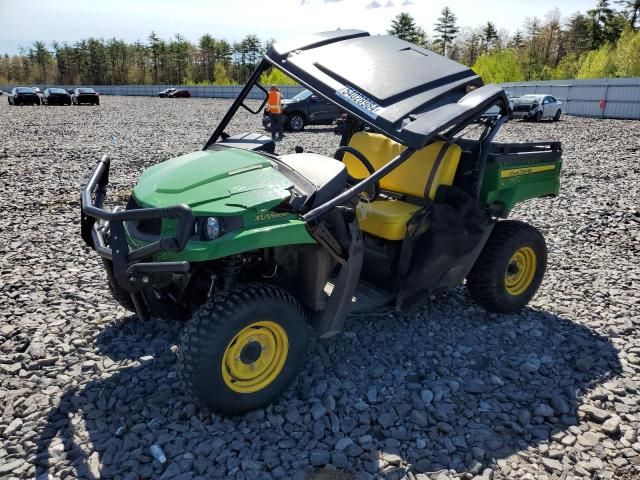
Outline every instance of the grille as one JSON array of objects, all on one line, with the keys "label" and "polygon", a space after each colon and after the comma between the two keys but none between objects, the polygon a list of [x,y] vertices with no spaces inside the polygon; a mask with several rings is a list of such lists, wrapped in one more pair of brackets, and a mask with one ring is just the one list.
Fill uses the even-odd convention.
[{"label": "grille", "polygon": [[526,112],[530,110],[531,106],[532,105],[515,105],[513,110],[516,111],[522,112]]},{"label": "grille", "polygon": [[[136,222],[132,222],[141,233],[149,234],[154,235],[160,235],[162,223],[162,219],[159,218],[140,220]],[[133,210],[142,208],[135,200],[133,196],[131,196],[127,204],[126,210]]]},{"label": "grille", "polygon": [[137,227],[140,232],[155,235],[160,235],[162,222],[160,218],[150,219],[142,220],[138,221]]}]

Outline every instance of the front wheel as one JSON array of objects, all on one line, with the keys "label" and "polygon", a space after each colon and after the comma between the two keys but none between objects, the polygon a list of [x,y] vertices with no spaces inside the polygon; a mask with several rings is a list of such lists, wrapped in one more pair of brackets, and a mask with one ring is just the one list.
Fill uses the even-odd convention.
[{"label": "front wheel", "polygon": [[302,115],[298,113],[295,113],[288,117],[287,126],[288,130],[295,132],[304,130],[305,121]]},{"label": "front wheel", "polygon": [[108,286],[114,300],[125,309],[131,312],[135,313],[136,311],[134,303],[130,293],[125,290],[116,283],[113,277],[112,261],[103,259],[104,266],[107,273]]},{"label": "front wheel", "polygon": [[557,110],[553,118],[553,121],[556,122],[560,120],[561,114],[561,110]]},{"label": "front wheel", "polygon": [[227,415],[240,414],[263,406],[273,401],[293,380],[302,366],[306,356],[308,333],[304,313],[295,299],[283,289],[264,284],[246,284],[223,293],[201,306],[185,327],[182,337],[179,356],[185,385],[191,392],[213,411]]},{"label": "front wheel", "polygon": [[541,283],[546,269],[547,257],[547,248],[543,235],[535,227],[519,221],[506,220],[496,224],[484,248],[467,278],[467,287],[472,298],[479,304],[489,311],[499,313],[513,313],[524,307],[535,294]]},{"label": "front wheel", "polygon": [[535,122],[539,122],[543,119],[542,118],[543,115],[541,111],[538,111],[535,116],[534,119]]}]

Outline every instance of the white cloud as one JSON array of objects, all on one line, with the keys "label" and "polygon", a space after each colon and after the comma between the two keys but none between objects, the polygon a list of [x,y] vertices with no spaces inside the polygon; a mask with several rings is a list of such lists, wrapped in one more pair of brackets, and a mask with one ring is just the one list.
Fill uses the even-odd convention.
[{"label": "white cloud", "polygon": [[386,4],[385,3],[384,8],[390,8],[394,7],[394,4],[392,0],[388,0]]},{"label": "white cloud", "polygon": [[402,4],[402,6],[407,6],[412,5],[415,3],[411,0],[404,0]]},{"label": "white cloud", "polygon": [[381,4],[376,0],[371,1],[366,7],[368,9],[374,9],[381,8]]}]

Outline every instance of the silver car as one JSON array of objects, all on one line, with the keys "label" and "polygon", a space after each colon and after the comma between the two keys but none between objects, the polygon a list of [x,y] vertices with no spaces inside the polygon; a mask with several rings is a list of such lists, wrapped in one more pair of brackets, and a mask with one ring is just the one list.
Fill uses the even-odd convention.
[{"label": "silver car", "polygon": [[554,121],[559,121],[562,111],[562,103],[554,97],[550,95],[538,94],[530,94],[514,99],[513,104],[513,118],[518,118],[526,120],[539,121],[545,119],[551,119]]}]

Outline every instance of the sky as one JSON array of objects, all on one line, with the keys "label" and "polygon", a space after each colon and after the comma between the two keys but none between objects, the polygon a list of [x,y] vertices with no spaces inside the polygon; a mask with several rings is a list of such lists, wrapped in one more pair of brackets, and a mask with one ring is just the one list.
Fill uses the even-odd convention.
[{"label": "sky", "polygon": [[37,39],[49,44],[55,40],[70,43],[88,37],[118,38],[131,42],[146,39],[152,30],[165,40],[179,33],[194,43],[204,33],[235,42],[251,32],[263,39],[283,39],[320,31],[351,28],[366,30],[373,34],[385,32],[394,16],[401,12],[409,12],[430,35],[434,23],[443,7],[448,5],[457,16],[459,26],[475,27],[490,20],[500,28],[514,32],[529,15],[541,17],[557,6],[565,18],[579,10],[583,12],[595,6],[596,0],[273,0],[269,2],[255,0],[0,0],[0,53],[16,54],[21,46],[28,48]]}]

